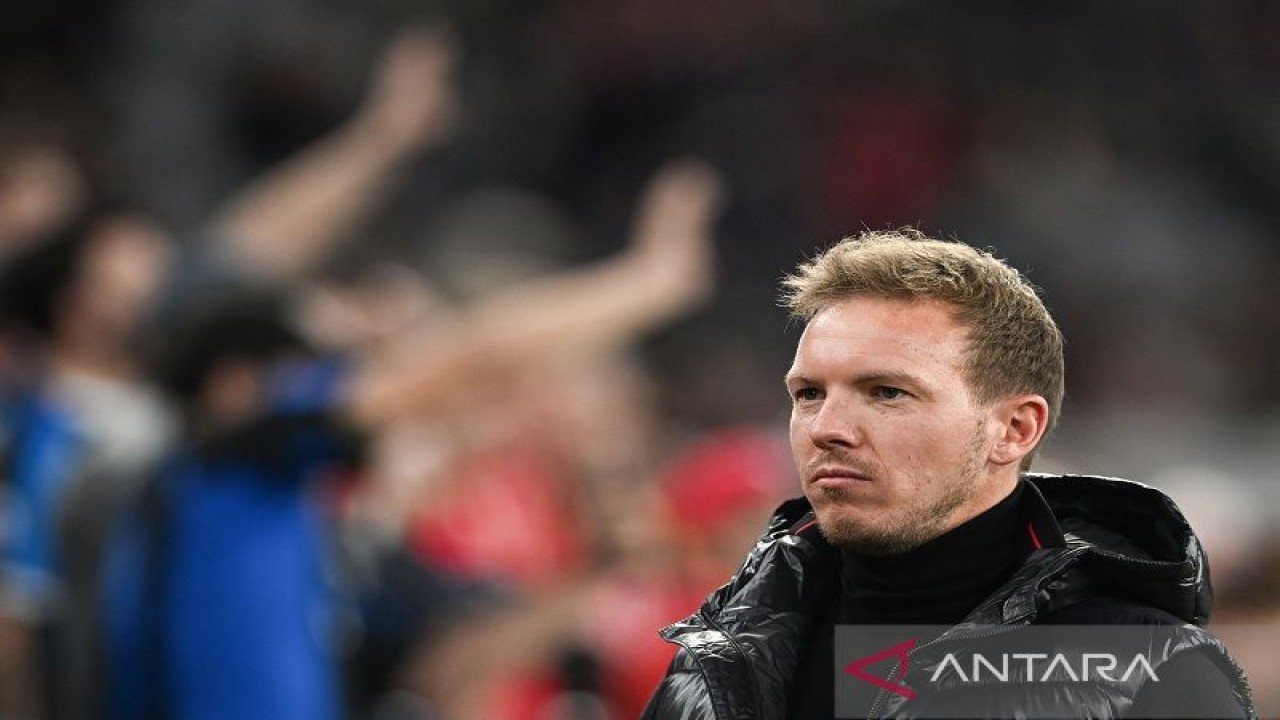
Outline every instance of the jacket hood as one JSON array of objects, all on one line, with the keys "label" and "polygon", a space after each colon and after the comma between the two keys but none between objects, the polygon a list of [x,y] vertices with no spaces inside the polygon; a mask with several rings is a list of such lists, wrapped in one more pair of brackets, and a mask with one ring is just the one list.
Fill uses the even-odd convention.
[{"label": "jacket hood", "polygon": [[1064,532],[1068,551],[1080,553],[1078,568],[1087,577],[1094,588],[1141,604],[1153,606],[1199,626],[1207,623],[1212,604],[1212,594],[1207,557],[1197,537],[1175,502],[1161,491],[1138,482],[1106,477],[1028,473],[1024,477],[1040,492]]}]

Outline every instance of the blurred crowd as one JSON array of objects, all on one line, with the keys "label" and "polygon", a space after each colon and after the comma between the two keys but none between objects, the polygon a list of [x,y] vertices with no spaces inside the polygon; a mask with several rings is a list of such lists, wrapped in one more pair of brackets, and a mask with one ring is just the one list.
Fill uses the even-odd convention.
[{"label": "blurred crowd", "polygon": [[[1274,468],[1280,464],[1280,294],[1272,277],[1280,257],[1280,7],[1264,1],[1168,4],[727,0],[557,2],[47,0],[0,7],[0,718],[634,718],[673,654],[656,630],[688,613],[733,570],[773,505],[796,490],[785,440],[784,372],[797,334],[775,302],[777,279],[814,250],[858,228],[910,225],[995,248],[1041,287],[1068,340],[1068,394],[1062,427],[1037,469],[1124,475],[1169,489],[1201,533],[1214,563],[1220,624],[1280,624],[1280,553]],[[1265,644],[1241,653],[1260,695],[1280,705],[1280,670]]]}]

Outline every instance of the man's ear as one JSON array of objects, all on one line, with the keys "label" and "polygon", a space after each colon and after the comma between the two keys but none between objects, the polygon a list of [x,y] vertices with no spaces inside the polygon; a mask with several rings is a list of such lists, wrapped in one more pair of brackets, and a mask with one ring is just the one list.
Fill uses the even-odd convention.
[{"label": "man's ear", "polygon": [[1042,396],[1035,394],[1027,394],[1007,398],[997,402],[994,409],[994,419],[1000,426],[988,458],[995,465],[1015,464],[1034,451],[1046,431],[1049,417],[1048,403]]}]

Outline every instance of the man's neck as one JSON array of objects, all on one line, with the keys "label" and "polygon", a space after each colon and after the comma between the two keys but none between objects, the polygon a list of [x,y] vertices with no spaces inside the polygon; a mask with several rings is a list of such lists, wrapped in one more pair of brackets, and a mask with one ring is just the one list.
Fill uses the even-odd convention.
[{"label": "man's neck", "polygon": [[1026,532],[1026,513],[1022,501],[1023,487],[1019,483],[1009,495],[981,514],[944,534],[912,550],[890,556],[868,556],[849,551],[844,552],[839,622],[851,624],[951,624],[959,621],[1008,579],[1032,550],[1032,542]]},{"label": "man's neck", "polygon": [[131,352],[107,340],[95,338],[87,334],[70,333],[57,339],[51,351],[51,365],[54,372],[83,374],[113,380],[129,381],[137,378],[138,365]]}]

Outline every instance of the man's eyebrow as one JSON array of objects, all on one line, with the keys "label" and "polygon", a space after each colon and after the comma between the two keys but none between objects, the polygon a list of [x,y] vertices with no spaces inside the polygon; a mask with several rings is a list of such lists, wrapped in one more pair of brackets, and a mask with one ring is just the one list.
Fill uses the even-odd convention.
[{"label": "man's eyebrow", "polygon": [[883,384],[896,385],[908,385],[919,390],[927,390],[930,386],[920,377],[909,372],[886,370],[864,372],[850,378],[855,385],[879,385]]},{"label": "man's eyebrow", "polygon": [[811,378],[802,374],[787,372],[782,379],[785,386],[786,385],[790,385],[794,383],[798,384],[809,385],[815,384],[815,381]]},{"label": "man's eyebrow", "polygon": [[[881,370],[859,373],[851,378],[851,382],[858,385],[879,384],[904,384],[922,388],[927,387],[927,383],[917,375],[901,371]],[[782,380],[787,385],[795,384],[812,385],[817,383],[817,381],[801,373],[787,373]]]}]

